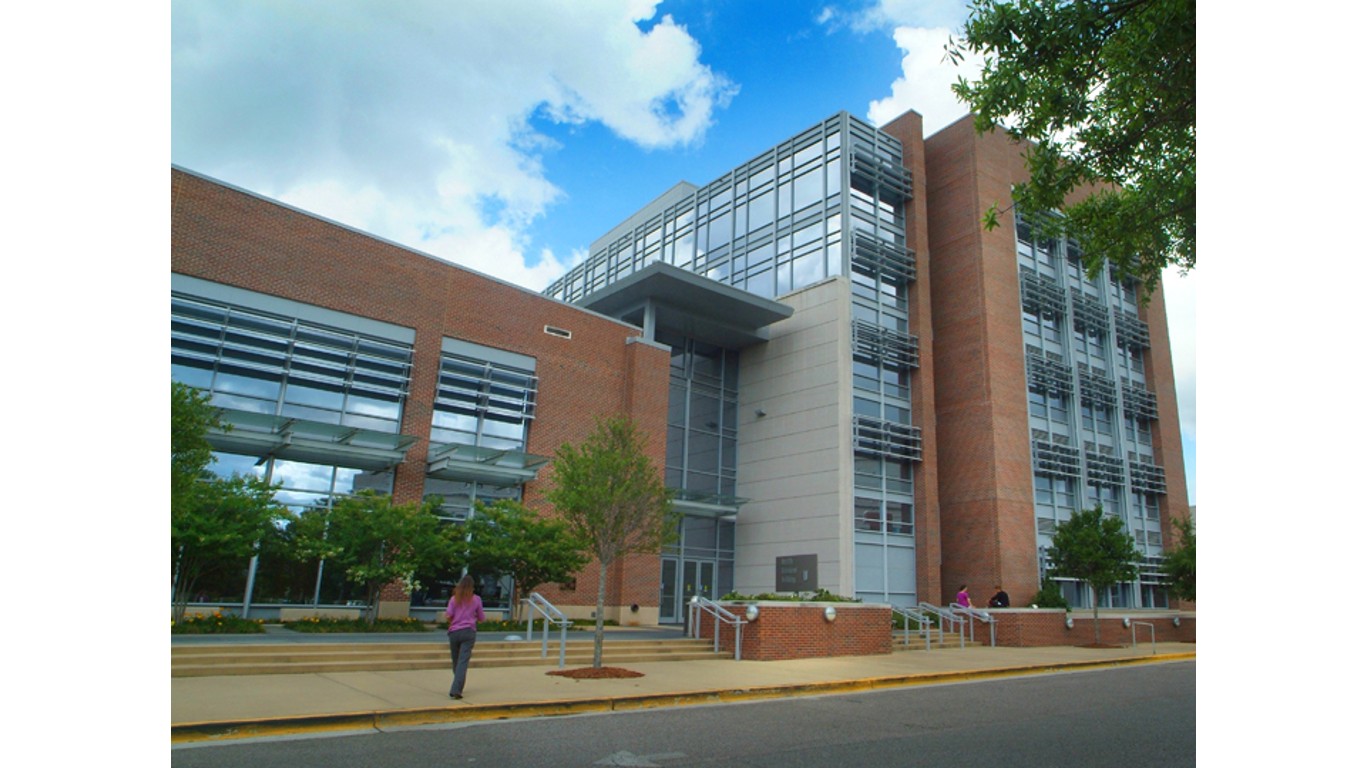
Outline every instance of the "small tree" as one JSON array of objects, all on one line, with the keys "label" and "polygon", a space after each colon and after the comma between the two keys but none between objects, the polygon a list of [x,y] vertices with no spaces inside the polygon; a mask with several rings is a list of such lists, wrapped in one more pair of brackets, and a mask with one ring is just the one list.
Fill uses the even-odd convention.
[{"label": "small tree", "polygon": [[1192,601],[1196,600],[1196,543],[1194,522],[1188,517],[1173,519],[1173,526],[1180,535],[1180,542],[1164,555],[1165,571],[1170,582],[1169,589],[1180,599]]},{"label": "small tree", "polygon": [[379,597],[384,586],[411,577],[416,571],[455,567],[461,546],[455,527],[440,525],[435,501],[394,505],[390,497],[368,489],[336,501],[331,509],[320,508],[301,515],[295,522],[296,557],[300,559],[320,558],[343,570],[346,580],[363,588],[366,595],[367,617],[370,623],[376,621]]},{"label": "small tree", "polygon": [[553,485],[546,495],[564,519],[575,538],[584,541],[599,564],[593,667],[601,668],[604,615],[608,570],[619,558],[632,553],[657,552],[673,536],[677,524],[668,489],[664,486],[661,475],[644,451],[644,439],[628,416],[615,416],[598,420],[595,431],[578,446],[564,444],[557,450],[553,463]]},{"label": "small tree", "polygon": [[586,544],[575,537],[563,520],[543,518],[516,501],[503,499],[487,505],[477,501],[474,513],[462,528],[468,537],[466,563],[473,572],[511,575],[514,589],[511,601],[514,611],[519,611],[518,592],[535,588],[538,584],[565,581],[587,564]]},{"label": "small tree", "polygon": [[211,429],[223,427],[216,410],[198,390],[179,382],[171,382],[171,550],[173,619],[177,622],[183,620],[190,597],[201,577],[246,561],[253,555],[258,542],[272,534],[285,512],[273,499],[273,489],[257,478],[237,476],[225,479],[214,476],[207,469],[213,460],[208,434]]},{"label": "small tree", "polygon": [[1053,537],[1053,545],[1046,550],[1057,574],[1078,579],[1088,584],[1091,590],[1096,644],[1100,645],[1099,594],[1114,584],[1134,579],[1137,575],[1136,562],[1141,556],[1120,518],[1104,515],[1102,506],[1098,505],[1093,509],[1074,513],[1070,519],[1057,525]]},{"label": "small tree", "polygon": [[275,525],[287,515],[274,498],[274,489],[258,478],[236,475],[230,478],[205,478],[196,483],[189,502],[183,503],[180,509],[173,509],[171,531],[174,619],[177,623],[184,618],[190,596],[200,578],[219,569],[242,564],[254,554],[258,542],[273,534]]}]

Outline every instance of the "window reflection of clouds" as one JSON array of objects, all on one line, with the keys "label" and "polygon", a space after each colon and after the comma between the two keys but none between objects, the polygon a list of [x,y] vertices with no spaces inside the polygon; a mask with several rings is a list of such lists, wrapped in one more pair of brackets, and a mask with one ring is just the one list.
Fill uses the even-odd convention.
[{"label": "window reflection of clouds", "polygon": [[209,469],[215,475],[224,478],[228,478],[234,475],[254,476],[258,478],[264,478],[264,465],[258,466],[259,458],[252,456],[214,452],[213,454],[215,461],[210,464]]},{"label": "window reflection of clouds", "polygon": [[273,480],[290,489],[329,492],[332,486],[333,467],[323,465],[284,460],[276,460],[274,465]]}]

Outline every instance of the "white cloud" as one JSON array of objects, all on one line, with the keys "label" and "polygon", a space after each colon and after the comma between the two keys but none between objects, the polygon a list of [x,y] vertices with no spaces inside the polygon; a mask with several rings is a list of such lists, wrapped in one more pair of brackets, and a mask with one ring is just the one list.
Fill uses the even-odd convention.
[{"label": "white cloud", "polygon": [[536,253],[527,266],[525,229],[563,194],[545,175],[540,157],[556,147],[532,126],[533,117],[568,123],[599,122],[621,137],[645,147],[684,145],[699,140],[735,88],[700,62],[700,46],[669,15],[655,20],[655,0],[619,0],[576,5],[571,14],[556,0],[521,0],[516,3],[335,3],[175,0],[172,7],[172,156],[175,163],[530,288],[540,288],[561,272],[569,255]]},{"label": "white cloud", "polygon": [[902,75],[891,84],[891,95],[869,104],[868,119],[876,125],[883,125],[912,108],[924,117],[924,134],[928,136],[967,114],[968,110],[953,93],[950,86],[960,76],[972,81],[979,74],[982,66],[981,57],[969,57],[957,65],[947,59],[945,49],[951,35],[950,29],[943,27],[926,28],[900,26],[893,31],[893,40],[903,52]]}]

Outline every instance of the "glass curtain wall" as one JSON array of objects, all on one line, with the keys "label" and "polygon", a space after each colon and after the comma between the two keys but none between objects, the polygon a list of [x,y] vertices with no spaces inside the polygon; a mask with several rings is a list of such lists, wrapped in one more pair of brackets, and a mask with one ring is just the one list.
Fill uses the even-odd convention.
[{"label": "glass curtain wall", "polygon": [[[1102,506],[1106,514],[1122,518],[1142,555],[1139,582],[1119,585],[1100,598],[1102,607],[1165,607],[1166,599],[1161,583],[1162,539],[1157,511],[1158,495],[1166,491],[1162,468],[1155,463],[1150,422],[1156,418],[1155,398],[1148,389],[1143,368],[1143,352],[1148,346],[1147,325],[1138,319],[1137,283],[1118,279],[1110,269],[1093,278],[1087,275],[1077,243],[1065,237],[1051,237],[1019,215],[1015,221],[1028,387],[1027,391],[1034,466],[1034,495],[1041,574],[1049,567],[1044,553],[1058,524],[1069,519],[1074,511]],[[1065,596],[1073,606],[1090,607],[1090,595],[1085,586],[1059,577]]]},{"label": "glass curtain wall", "polygon": [[910,194],[909,176],[901,166],[901,145],[889,136],[856,123],[851,128],[850,145],[853,161],[849,186],[849,217],[852,243],[850,269],[853,320],[854,530],[855,596],[866,601],[908,606],[916,605],[913,462],[921,460],[919,430],[911,424],[911,370],[918,366],[918,340],[909,333],[908,282],[915,278],[914,257],[907,246],[903,204]]},{"label": "glass curtain wall", "polygon": [[[920,432],[910,422],[910,372],[918,363],[917,340],[908,332],[907,281],[914,279],[914,255],[907,247],[903,205],[910,195],[910,174],[902,165],[902,148],[898,140],[843,112],[782,143],[704,187],[669,200],[641,216],[639,224],[600,245],[588,260],[546,289],[547,294],[572,303],[658,260],[767,298],[779,297],[834,275],[847,276],[853,287],[856,447],[855,591],[863,598],[900,603],[915,603],[913,462],[920,460]],[[690,490],[711,483],[711,478],[686,470],[681,460],[711,462],[683,437],[707,434],[691,422],[685,431],[681,411],[695,394],[683,391],[677,378],[671,400],[670,485]],[[664,604],[668,602],[672,569],[680,565],[666,563]],[[717,485],[723,494],[733,478],[721,474]]]},{"label": "glass curtain wall", "polygon": [[[525,452],[529,428],[534,417],[538,380],[532,369],[481,359],[473,354],[443,352],[430,433],[430,444],[433,451],[456,445],[503,451]],[[476,502],[489,504],[502,499],[521,501],[523,486],[489,483],[471,479],[428,477],[424,483],[424,498],[438,497],[441,501],[440,514],[449,523],[463,522],[473,514]],[[459,573],[418,573],[415,578],[422,587],[411,597],[414,606],[444,606]],[[500,574],[474,574],[479,583],[479,591],[486,607],[492,609],[509,609],[512,595],[512,580]],[[476,345],[466,344],[472,351]]]},{"label": "glass curtain wall", "polygon": [[[207,392],[212,404],[223,408],[398,434],[408,389],[412,359],[412,346],[347,330],[205,298],[172,293],[172,379]],[[299,563],[286,556],[290,526],[284,525],[276,538],[261,542],[253,579],[249,560],[231,572],[207,576],[197,596],[211,602],[298,605],[343,604],[363,598],[324,562]],[[366,471],[338,466],[217,452],[210,470],[223,476],[250,475],[281,485],[275,497],[294,515],[331,506],[335,499],[366,488],[390,494],[393,482],[392,471]]]}]

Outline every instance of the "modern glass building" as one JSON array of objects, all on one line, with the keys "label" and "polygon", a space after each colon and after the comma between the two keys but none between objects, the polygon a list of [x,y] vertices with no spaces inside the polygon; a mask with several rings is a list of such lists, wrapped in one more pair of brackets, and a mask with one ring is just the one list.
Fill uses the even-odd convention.
[{"label": "modern glass building", "polygon": [[[816,554],[820,587],[869,600],[916,603],[916,465],[922,460],[921,429],[911,417],[920,346],[907,306],[917,267],[905,220],[914,185],[898,139],[843,112],[782,142],[704,186],[680,184],[594,243],[589,258],[547,289],[545,294],[642,325],[648,337],[670,346],[673,356],[666,480],[677,491],[686,512],[682,541],[661,562],[661,617],[675,616],[691,593],[716,598],[729,591],[773,592],[777,558]],[[718,316],[716,291],[749,308]],[[813,476],[821,485],[794,493]],[[746,321],[741,333],[727,327]]]},{"label": "modern glass building", "polygon": [[[597,416],[623,412],[638,422],[683,516],[676,541],[658,555],[633,556],[608,575],[608,617],[628,623],[681,623],[689,596],[825,590],[871,602],[946,604],[963,583],[982,601],[997,584],[1026,604],[1048,572],[1045,550],[1058,523],[1095,504],[1125,521],[1143,553],[1140,578],[1101,597],[1105,606],[1164,607],[1160,559],[1174,519],[1189,514],[1162,289],[1140,302],[1137,285],[1109,272],[1089,279],[1073,241],[1047,238],[1026,220],[985,232],[980,216],[1027,176],[1020,149],[1000,133],[977,135],[967,117],[924,139],[919,114],[909,112],[880,129],[842,112],[798,133],[703,185],[679,183],[592,243],[589,258],[539,295],[176,168],[172,174],[172,378],[206,391],[234,429],[213,435],[220,472],[250,473],[280,484],[279,499],[297,514],[366,488],[392,494],[399,503],[440,495],[446,519],[465,520],[479,502],[511,497],[545,511],[543,469],[558,446],[586,437]],[[326,562],[295,563],[264,545],[256,558],[209,586],[211,602],[305,610],[345,606],[357,597]],[[571,583],[538,588],[570,615],[587,618],[596,602],[597,567],[591,564]],[[386,596],[390,616],[439,602],[450,574],[418,574],[426,589]],[[507,605],[507,585],[491,574],[483,588],[490,607]],[[1072,605],[1088,605],[1086,591],[1063,581]]]}]

